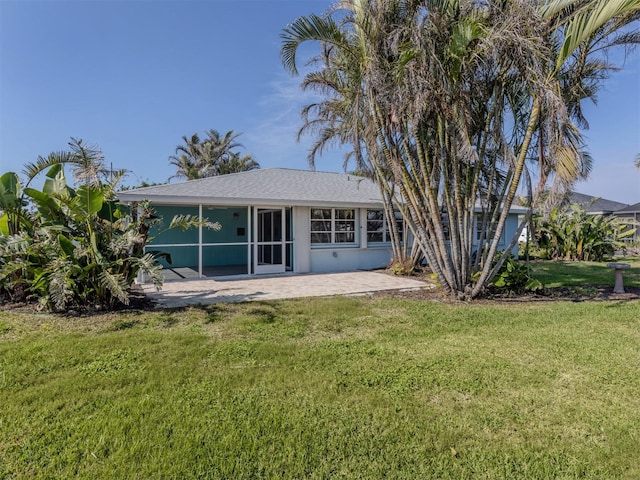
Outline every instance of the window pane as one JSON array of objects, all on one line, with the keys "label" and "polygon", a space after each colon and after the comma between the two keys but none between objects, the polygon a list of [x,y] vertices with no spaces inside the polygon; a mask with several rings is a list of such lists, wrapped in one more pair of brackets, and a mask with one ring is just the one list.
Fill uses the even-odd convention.
[{"label": "window pane", "polygon": [[355,210],[351,209],[347,210],[342,210],[336,209],[335,214],[336,212],[336,219],[355,219]]},{"label": "window pane", "polygon": [[313,244],[317,244],[330,243],[331,241],[331,234],[329,233],[313,233],[312,231],[311,236],[311,243]]},{"label": "window pane", "polygon": [[336,231],[354,231],[355,229],[355,222],[353,221],[337,221],[336,224]]},{"label": "window pane", "polygon": [[400,242],[404,241],[403,235],[404,235],[403,225],[401,221],[400,223],[397,224],[397,231],[398,239]]},{"label": "window pane", "polygon": [[285,218],[286,238],[285,236],[286,241],[292,241],[292,236],[293,232],[292,227],[292,218],[291,220],[292,209],[290,208],[286,208],[285,213]]},{"label": "window pane", "polygon": [[337,233],[336,234],[336,243],[354,243],[355,241],[355,236],[353,232],[339,232]]},{"label": "window pane", "polygon": [[321,221],[315,220],[311,222],[311,231],[320,232],[330,232],[331,230],[331,221]]},{"label": "window pane", "polygon": [[379,220],[371,220],[367,221],[367,231],[370,232],[382,232],[383,230],[383,221]]},{"label": "window pane", "polygon": [[384,219],[384,215],[382,210],[368,210],[367,213],[367,219],[370,220],[378,220],[382,221]]},{"label": "window pane", "polygon": [[380,232],[368,232],[367,235],[367,241],[371,243],[379,242],[383,242],[383,234],[380,230]]},{"label": "window pane", "polygon": [[353,243],[356,241],[354,232],[338,232],[340,233],[336,233],[336,243]]},{"label": "window pane", "polygon": [[330,220],[331,218],[331,209],[312,209],[311,212],[311,218],[314,219],[326,219]]}]

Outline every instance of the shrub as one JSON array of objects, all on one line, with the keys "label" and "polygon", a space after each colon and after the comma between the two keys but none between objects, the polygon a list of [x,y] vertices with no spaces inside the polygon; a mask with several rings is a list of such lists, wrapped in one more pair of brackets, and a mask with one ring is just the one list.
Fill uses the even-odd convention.
[{"label": "shrub", "polygon": [[509,254],[498,273],[494,278],[491,284],[496,289],[510,293],[514,293],[535,292],[543,289],[543,284],[538,280],[531,277],[529,267],[525,264],[516,260],[514,256]]},{"label": "shrub", "polygon": [[534,218],[534,239],[540,252],[546,252],[548,259],[599,261],[613,254],[616,249],[624,248],[626,244],[623,240],[632,236],[636,230],[635,225],[627,220],[613,216],[593,215],[589,214],[578,205],[574,204],[568,209],[561,210],[557,208],[552,211],[547,219],[540,217]]},{"label": "shrub", "polygon": [[[0,300],[21,301],[36,299],[43,308],[59,311],[71,309],[111,309],[121,305],[128,305],[130,288],[140,270],[159,288],[162,283],[159,266],[152,255],[143,252],[151,222],[157,221],[149,208],[143,208],[141,215],[116,201],[115,187],[122,176],[117,174],[114,181],[107,181],[101,167],[102,155],[99,150],[85,147],[81,141],[72,140],[72,152],[52,155],[27,168],[31,179],[40,172],[47,171],[42,190],[26,187],[22,189],[17,175],[11,172],[0,177],[0,253]],[[83,183],[74,189],[67,184],[64,169],[65,162],[77,165],[74,175]],[[181,217],[171,223],[183,227],[201,223],[218,228],[218,224],[210,224],[199,219]]]}]

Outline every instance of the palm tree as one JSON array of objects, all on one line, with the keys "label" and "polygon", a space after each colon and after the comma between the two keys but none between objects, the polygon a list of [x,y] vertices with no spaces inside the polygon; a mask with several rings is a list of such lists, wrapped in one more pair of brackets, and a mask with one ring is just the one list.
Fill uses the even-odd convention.
[{"label": "palm tree", "polygon": [[[598,48],[628,43],[634,38],[622,36],[604,46],[596,38],[607,39],[637,16],[638,1],[615,2],[620,8],[608,9],[607,2],[560,0],[540,3],[509,1],[498,4],[458,0],[343,0],[328,17],[300,17],[284,31],[281,55],[285,67],[296,74],[296,53],[302,42],[320,42],[320,53],[314,60],[320,69],[307,75],[302,86],[312,85],[323,93],[326,99],[304,109],[305,129],[317,129],[318,139],[313,155],[329,142],[351,143],[357,156],[363,151],[381,186],[390,176],[403,200],[398,205],[415,239],[446,291],[461,298],[474,298],[494,276],[502,263],[494,261],[509,210],[525,178],[525,185],[545,185],[551,180],[567,185],[588,171],[588,158],[582,153],[582,137],[570,118],[579,116],[578,102],[588,94],[573,95],[573,104],[561,87],[561,78],[574,76],[572,85],[586,85],[579,81],[604,70],[578,59],[579,54],[592,60]],[[529,198],[542,193],[542,188],[529,189]],[[571,19],[579,19],[584,28],[579,30]],[[477,240],[479,255],[471,255]],[[516,243],[519,230],[508,248]]]},{"label": "palm tree", "polygon": [[260,167],[259,163],[255,160],[251,154],[241,155],[238,153],[234,152],[229,156],[221,159],[218,165],[218,174],[223,175],[259,169]]},{"label": "palm tree", "polygon": [[250,154],[243,157],[233,150],[244,145],[235,140],[241,134],[229,131],[223,136],[217,131],[212,129],[205,132],[207,137],[201,141],[198,134],[193,134],[190,138],[183,136],[183,144],[176,147],[175,155],[169,157],[170,163],[177,167],[177,173],[170,178],[183,178],[190,180],[255,169],[260,167]]},{"label": "palm tree", "polygon": [[169,163],[177,168],[176,174],[169,178],[170,181],[173,178],[183,178],[190,180],[200,178],[198,164],[202,156],[200,152],[202,148],[198,134],[194,133],[189,139],[187,136],[182,136],[183,144],[176,147],[175,154],[169,157]]}]

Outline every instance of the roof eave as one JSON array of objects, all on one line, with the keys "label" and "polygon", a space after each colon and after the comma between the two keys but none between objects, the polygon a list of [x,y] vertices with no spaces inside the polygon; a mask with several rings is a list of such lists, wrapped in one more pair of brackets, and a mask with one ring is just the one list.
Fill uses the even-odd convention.
[{"label": "roof eave", "polygon": [[119,201],[126,203],[132,203],[145,201],[149,201],[154,204],[179,205],[212,205],[235,206],[243,205],[252,206],[288,206],[325,207],[347,208],[349,207],[366,208],[379,208],[383,204],[379,201],[373,200],[369,202],[332,201],[322,200],[294,200],[284,199],[254,198],[224,198],[175,196],[167,195],[146,196],[142,195],[128,193],[119,195]]}]

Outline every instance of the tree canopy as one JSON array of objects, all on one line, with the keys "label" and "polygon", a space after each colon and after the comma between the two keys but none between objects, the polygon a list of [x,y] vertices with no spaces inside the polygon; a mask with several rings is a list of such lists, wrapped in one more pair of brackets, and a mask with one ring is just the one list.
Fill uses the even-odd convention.
[{"label": "tree canopy", "polygon": [[182,178],[189,180],[252,170],[260,168],[259,163],[249,154],[241,154],[234,150],[244,146],[236,140],[240,133],[235,133],[231,130],[224,135],[212,129],[205,132],[206,137],[203,141],[195,132],[191,137],[183,136],[183,144],[176,146],[175,154],[169,157],[170,164],[176,166],[177,172],[170,178]]},{"label": "tree canopy", "polygon": [[302,133],[312,131],[317,139],[310,153],[310,162],[331,143],[351,145],[348,160],[355,160],[356,168],[369,170],[394,208],[400,211],[417,245],[447,293],[465,299],[476,297],[498,272],[506,256],[496,256],[508,215],[517,193],[523,193],[527,199],[528,214],[506,248],[512,249],[535,204],[545,191],[562,192],[589,173],[591,162],[579,127],[587,126],[580,103],[593,97],[612,68],[605,53],[613,47],[636,46],[640,37],[628,26],[638,19],[640,1],[530,0],[481,1],[463,0],[342,0],[326,16],[311,15],[297,19],[282,32],[281,62],[293,74],[297,74],[299,46],[309,41],[319,45],[319,52],[310,60],[311,70],[304,76],[302,87],[322,94],[321,100],[304,108]]}]

